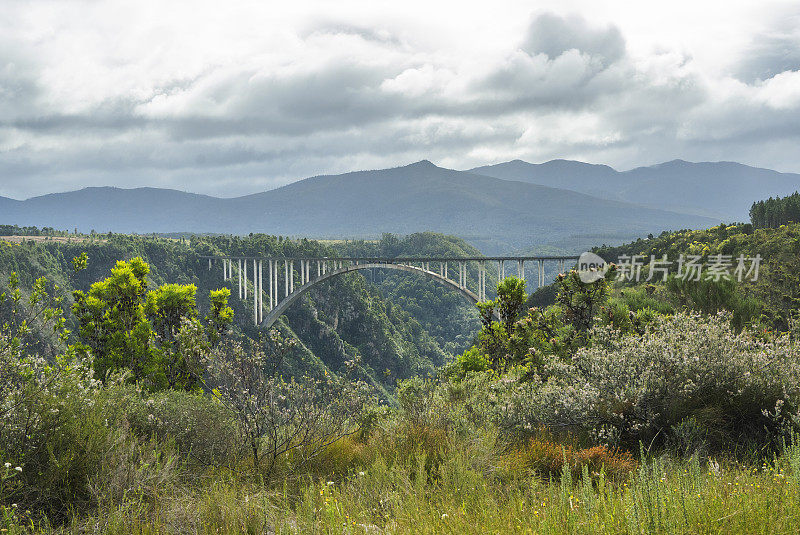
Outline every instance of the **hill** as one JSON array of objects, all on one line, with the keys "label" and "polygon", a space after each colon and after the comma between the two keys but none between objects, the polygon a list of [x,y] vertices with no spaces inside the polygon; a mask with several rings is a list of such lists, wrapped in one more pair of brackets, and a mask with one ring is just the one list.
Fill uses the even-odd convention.
[{"label": "hill", "polygon": [[[20,202],[4,211],[3,217],[9,223],[104,232],[144,233],[189,231],[193,232],[248,234],[254,232],[323,238],[372,238],[387,232],[405,234],[427,230],[462,237],[486,253],[495,253],[566,240],[573,236],[592,233],[594,242],[614,242],[669,228],[704,227],[715,223],[714,219],[648,208],[624,202],[601,199],[573,191],[442,168],[426,160],[411,165],[390,169],[311,177],[274,190],[237,198],[223,199],[169,190],[146,188],[127,190],[112,188],[89,188],[75,192],[45,195]],[[614,237],[607,240],[597,239],[597,235]]]},{"label": "hill", "polygon": [[[737,313],[736,307],[725,302],[733,299],[734,305],[741,305],[739,312],[769,329],[787,330],[800,309],[800,224],[794,223],[771,229],[753,229],[752,224],[722,225],[704,230],[687,230],[676,232],[666,232],[649,239],[642,239],[620,246],[595,248],[595,252],[610,262],[618,262],[621,256],[641,255],[644,265],[641,286],[649,285],[645,281],[650,257],[661,258],[665,255],[672,263],[670,273],[674,274],[677,269],[677,260],[681,254],[702,256],[702,265],[707,266],[713,261],[714,255],[725,255],[730,261],[730,284],[709,284],[709,273],[703,272],[703,282],[687,290],[694,291],[694,295],[687,295],[686,288],[674,287],[665,296],[680,305],[689,304],[706,312],[718,305]],[[752,275],[737,283],[733,270],[740,255],[746,258],[761,257],[756,280]],[[625,290],[629,299],[636,299],[657,309],[660,305],[649,303],[649,298],[636,297],[631,291]],[[725,296],[728,291],[736,295]],[[747,268],[753,263],[748,260]],[[660,273],[654,278],[659,281]]]},{"label": "hill", "polygon": [[508,180],[515,180],[572,190],[604,198],[639,204],[653,208],[707,216],[730,222],[747,220],[752,199],[791,194],[800,188],[800,174],[782,173],[731,162],[705,162],[695,163],[677,160],[621,172],[604,165],[594,165],[575,161],[555,160],[540,164],[533,164],[519,160],[475,168],[469,171]]}]

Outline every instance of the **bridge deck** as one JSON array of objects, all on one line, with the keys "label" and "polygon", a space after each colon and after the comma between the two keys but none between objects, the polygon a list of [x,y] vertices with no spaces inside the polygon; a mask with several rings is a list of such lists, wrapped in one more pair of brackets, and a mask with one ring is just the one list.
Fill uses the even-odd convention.
[{"label": "bridge deck", "polygon": [[337,261],[380,263],[429,262],[453,262],[492,261],[526,261],[549,260],[577,260],[579,255],[557,256],[495,256],[489,257],[485,256],[465,257],[353,257],[311,257],[299,256],[295,257],[277,256],[267,256],[217,255],[215,256],[200,256],[199,259],[224,260],[277,260],[281,261],[288,260]]}]

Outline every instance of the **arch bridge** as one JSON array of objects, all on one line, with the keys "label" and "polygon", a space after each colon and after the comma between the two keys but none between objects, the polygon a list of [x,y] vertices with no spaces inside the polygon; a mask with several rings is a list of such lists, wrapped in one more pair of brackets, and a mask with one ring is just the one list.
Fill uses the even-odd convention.
[{"label": "arch bridge", "polygon": [[[535,264],[538,277],[536,289],[546,285],[545,263],[556,263],[559,274],[564,272],[565,262],[578,260],[578,256],[515,256],[493,257],[400,257],[396,258],[318,257],[295,258],[277,257],[227,256],[200,256],[208,262],[208,269],[212,270],[217,265],[221,265],[223,281],[238,280],[238,297],[244,300],[253,299],[253,323],[268,329],[294,302],[315,285],[342,274],[367,269],[391,269],[420,274],[445,286],[457,290],[474,303],[486,300],[487,265],[497,264],[497,270],[494,274],[498,282],[506,277],[507,264],[511,264],[510,275],[514,270],[517,277],[525,280],[527,264]],[[263,288],[265,267],[268,289]]]}]

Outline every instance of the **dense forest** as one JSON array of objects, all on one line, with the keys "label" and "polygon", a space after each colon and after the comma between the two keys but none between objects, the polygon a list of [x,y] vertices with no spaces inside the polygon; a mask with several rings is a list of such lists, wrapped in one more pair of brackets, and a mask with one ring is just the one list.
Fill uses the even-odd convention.
[{"label": "dense forest", "polygon": [[755,202],[750,209],[750,219],[754,227],[759,228],[776,228],[789,223],[795,223],[800,222],[800,193],[796,192],[794,194],[784,197],[768,198],[770,199]]},{"label": "dense forest", "polygon": [[[434,234],[386,235],[378,241],[320,242],[261,235],[165,238],[116,235],[54,243],[45,241],[0,244],[0,268],[5,288],[0,299],[0,440],[2,528],[10,532],[194,533],[289,532],[383,533],[455,532],[632,533],[791,531],[800,523],[800,353],[796,312],[800,303],[800,224],[772,229],[740,225],[666,233],[620,246],[595,250],[611,263],[605,276],[586,282],[575,269],[557,275],[552,285],[532,293],[523,280],[508,276],[476,307],[467,306],[448,291],[420,278],[381,270],[338,277],[309,293],[268,333],[251,326],[248,307],[231,296],[234,287],[198,257],[209,254],[298,256],[476,254],[459,239]],[[669,270],[660,278],[645,280],[662,256],[761,256],[759,277],[685,280]],[[622,258],[640,255],[643,280],[625,278]]]}]

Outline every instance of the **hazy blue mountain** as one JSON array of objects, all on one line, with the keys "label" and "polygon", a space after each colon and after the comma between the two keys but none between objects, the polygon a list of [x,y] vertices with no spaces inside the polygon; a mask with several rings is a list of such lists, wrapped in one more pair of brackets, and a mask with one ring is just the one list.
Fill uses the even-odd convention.
[{"label": "hazy blue mountain", "polygon": [[110,187],[91,187],[77,191],[39,196],[24,201],[17,206],[18,214],[13,222],[21,221],[27,224],[71,230],[76,227],[83,232],[94,230],[101,232],[109,231],[146,233],[168,228],[193,228],[202,223],[203,219],[209,212],[213,213],[220,199],[168,189],[148,188],[125,189]]},{"label": "hazy blue mountain", "polygon": [[144,188],[129,190],[113,188],[88,188],[80,191],[36,197],[19,203],[0,218],[9,224],[51,226],[55,228],[139,233],[185,231],[246,234],[252,232],[325,238],[356,237],[375,237],[384,232],[403,234],[429,230],[463,237],[486,252],[493,253],[568,239],[576,235],[593,234],[592,243],[614,242],[667,229],[708,226],[717,222],[707,218],[647,208],[627,203],[601,199],[572,191],[441,168],[426,160],[405,167],[308,178],[271,191],[232,199],[221,199],[170,190]]},{"label": "hazy blue mountain", "polygon": [[508,180],[515,180],[575,191],[606,198],[608,191],[617,189],[620,181],[620,173],[607,165],[590,164],[577,161],[558,159],[539,164],[534,164],[519,160],[515,160],[494,165],[478,167],[470,170],[471,172]]},{"label": "hazy blue mountain", "polygon": [[7,210],[10,210],[16,207],[20,201],[0,196],[0,214],[6,213]]},{"label": "hazy blue mountain", "polygon": [[519,160],[475,168],[469,171],[508,180],[517,180],[554,187],[568,189],[604,198],[634,203],[660,209],[704,215],[729,221],[745,221],[749,219],[748,211],[754,201],[772,196],[790,194],[800,188],[800,174],[782,173],[731,162],[709,162],[695,163],[677,160],[647,167],[641,167],[625,172],[619,172],[605,165],[594,165],[576,161],[556,160],[540,164],[533,164]]}]

